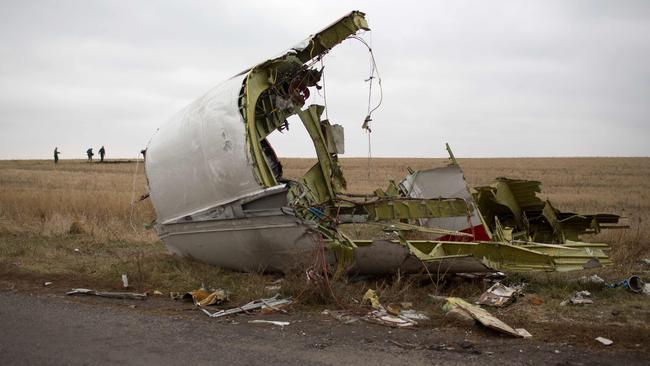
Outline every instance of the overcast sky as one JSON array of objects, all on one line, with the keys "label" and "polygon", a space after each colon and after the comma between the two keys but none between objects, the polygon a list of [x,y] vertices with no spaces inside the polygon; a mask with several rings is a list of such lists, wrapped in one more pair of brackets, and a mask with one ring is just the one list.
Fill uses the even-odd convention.
[{"label": "overcast sky", "polygon": [[[327,1],[120,1],[57,1],[1,1],[0,11],[0,158],[49,158],[56,145],[63,153],[62,158],[83,158],[87,148],[105,145],[109,157],[134,157],[145,146],[156,129],[181,108],[227,78],[256,63],[281,52],[354,9],[364,11],[372,31],[362,36],[372,44],[383,83],[384,103],[373,115],[372,156],[445,157],[444,142],[450,143],[458,157],[505,156],[650,156],[650,1],[434,1],[339,2]],[[361,129],[367,106],[369,54],[360,42],[349,39],[324,58],[329,119],[346,127],[346,156],[367,156],[368,139]],[[270,139],[281,156],[313,156],[311,145],[297,120],[288,133]]]}]

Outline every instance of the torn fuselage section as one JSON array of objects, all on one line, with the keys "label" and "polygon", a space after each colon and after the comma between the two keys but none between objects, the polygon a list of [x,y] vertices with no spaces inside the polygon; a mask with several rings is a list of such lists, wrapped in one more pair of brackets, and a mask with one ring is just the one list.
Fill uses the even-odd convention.
[{"label": "torn fuselage section", "polygon": [[[266,61],[228,80],[185,108],[155,134],[147,148],[146,169],[151,198],[157,215],[156,231],[171,252],[227,268],[246,271],[286,272],[313,264],[313,253],[320,247],[326,247],[326,264],[341,271],[365,273],[416,272],[485,272],[499,270],[556,270],[575,269],[588,262],[607,263],[603,248],[565,242],[550,249],[542,244],[520,243],[507,237],[482,214],[484,197],[472,195],[454,158],[448,167],[409,173],[401,183],[389,182],[387,189],[361,195],[348,193],[338,158],[344,151],[344,127],[323,118],[324,105],[306,105],[309,95],[319,89],[323,71],[318,62],[335,45],[369,27],[362,12],[352,12],[278,57]],[[299,117],[313,144],[318,160],[305,174],[296,180],[284,178],[282,166],[267,138],[272,133],[288,129],[287,117]],[[370,237],[353,237],[345,225],[366,225],[379,229]]]}]

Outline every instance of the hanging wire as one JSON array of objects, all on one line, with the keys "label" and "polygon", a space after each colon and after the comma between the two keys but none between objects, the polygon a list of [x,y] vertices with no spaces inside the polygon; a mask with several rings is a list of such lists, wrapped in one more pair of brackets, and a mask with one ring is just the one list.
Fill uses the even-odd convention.
[{"label": "hanging wire", "polygon": [[[359,41],[367,47],[371,57],[371,70],[369,78],[365,80],[370,82],[369,89],[368,109],[368,113],[366,119],[368,123],[372,120],[370,118],[373,112],[378,109],[381,105],[383,101],[383,92],[382,83],[381,79],[372,48],[365,40],[357,36],[352,36],[349,38],[355,39]],[[377,78],[380,94],[379,100],[377,105],[371,108],[372,94],[372,90],[373,80]],[[364,128],[366,128],[366,124],[364,120]]]},{"label": "hanging wire", "polygon": [[325,110],[325,117],[329,122],[328,111],[327,101],[326,94],[326,86],[325,79],[324,64],[323,57],[320,58],[321,68],[321,78],[323,95]]},{"label": "hanging wire", "polygon": [[[370,76],[364,81],[369,82],[367,115],[363,123],[362,128],[366,130],[368,137],[368,153],[367,176],[368,183],[370,181],[371,175],[371,162],[372,156],[371,131],[370,123],[372,120],[372,113],[379,108],[383,100],[383,89],[381,80],[372,48],[365,40],[357,36],[351,36],[350,38],[356,39],[366,46],[370,54],[370,67],[371,65]],[[377,79],[380,93],[380,97],[376,106],[372,107],[372,93],[373,83],[375,78]],[[372,42],[372,36],[370,32],[370,42]]]}]

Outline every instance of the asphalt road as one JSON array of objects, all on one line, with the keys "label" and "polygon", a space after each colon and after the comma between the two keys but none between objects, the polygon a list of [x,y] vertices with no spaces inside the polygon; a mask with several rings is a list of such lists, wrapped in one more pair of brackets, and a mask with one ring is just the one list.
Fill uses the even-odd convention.
[{"label": "asphalt road", "polygon": [[[268,314],[263,319],[288,320],[292,324],[283,328],[265,324],[249,324],[250,316],[240,316],[225,320],[210,319],[195,311],[166,312],[148,308],[138,302],[122,300],[89,300],[49,294],[37,295],[13,292],[0,292],[0,365],[95,365],[116,364],[139,365],[341,365],[486,365],[557,364],[562,365],[633,364],[647,364],[645,360],[614,354],[594,354],[558,345],[539,344],[530,341],[441,329],[397,330],[362,322],[346,325],[318,314],[289,316]],[[137,308],[129,307],[135,303]]]}]

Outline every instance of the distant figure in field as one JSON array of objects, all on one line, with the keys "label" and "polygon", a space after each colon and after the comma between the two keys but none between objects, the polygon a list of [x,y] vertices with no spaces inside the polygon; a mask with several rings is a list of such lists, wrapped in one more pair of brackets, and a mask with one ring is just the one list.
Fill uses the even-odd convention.
[{"label": "distant figure in field", "polygon": [[92,158],[94,154],[92,148],[89,148],[86,153],[87,153],[88,158],[88,162],[92,162]]},{"label": "distant figure in field", "polygon": [[53,155],[54,155],[54,163],[57,164],[59,159],[58,155],[61,153],[58,151],[58,147],[55,147]]},{"label": "distant figure in field", "polygon": [[99,152],[100,158],[100,162],[104,162],[105,150],[104,146],[101,146],[101,147],[98,152]]}]

